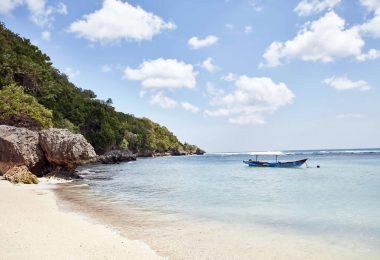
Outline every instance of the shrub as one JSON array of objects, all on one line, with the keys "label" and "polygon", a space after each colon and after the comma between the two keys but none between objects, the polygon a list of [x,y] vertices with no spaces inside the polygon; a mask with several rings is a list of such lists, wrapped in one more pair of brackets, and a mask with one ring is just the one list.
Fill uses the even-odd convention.
[{"label": "shrub", "polygon": [[27,118],[31,119],[38,123],[41,128],[48,128],[53,126],[52,117],[52,112],[37,102],[37,101],[34,97],[24,93],[23,88],[14,84],[11,84],[4,87],[0,91],[0,120],[4,121],[16,116],[16,117]]}]

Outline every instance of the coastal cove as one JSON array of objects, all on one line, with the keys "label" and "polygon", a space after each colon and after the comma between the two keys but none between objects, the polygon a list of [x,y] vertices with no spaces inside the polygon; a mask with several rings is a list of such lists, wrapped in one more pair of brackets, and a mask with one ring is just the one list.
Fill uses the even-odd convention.
[{"label": "coastal cove", "polygon": [[0,260],[380,260],[380,60],[380,0],[305,0],[283,1],[248,0],[183,1],[119,0],[80,1],[70,0],[0,0]]},{"label": "coastal cove", "polygon": [[[101,165],[85,166],[78,169],[85,180],[58,185],[55,190],[61,208],[83,213],[101,223],[112,226],[127,237],[144,241],[148,244],[159,254],[174,259],[251,259],[257,257],[263,259],[363,259],[378,259],[380,252],[378,246],[380,239],[379,209],[377,204],[379,177],[376,173],[379,166],[379,150],[332,151],[303,151],[291,152],[284,158],[291,159],[306,155],[311,159],[310,168],[292,169],[252,169],[243,165],[241,160],[249,158],[250,154],[207,154],[203,156],[168,157],[144,159],[134,162],[112,165]],[[322,165],[320,169],[315,168],[317,162]]]}]

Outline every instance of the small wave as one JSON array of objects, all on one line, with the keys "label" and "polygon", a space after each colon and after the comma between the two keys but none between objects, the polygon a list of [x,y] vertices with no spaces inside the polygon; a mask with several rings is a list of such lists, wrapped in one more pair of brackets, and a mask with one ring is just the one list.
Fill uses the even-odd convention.
[{"label": "small wave", "polygon": [[38,179],[41,184],[55,184],[68,183],[74,181],[72,180],[68,180],[60,178],[54,177],[42,177]]},{"label": "small wave", "polygon": [[245,155],[250,153],[248,152],[216,152],[214,153],[207,153],[204,155],[217,156],[221,156],[236,155]]},{"label": "small wave", "polygon": [[77,172],[77,174],[82,175],[88,175],[93,173],[95,173],[89,170],[81,170]]},{"label": "small wave", "polygon": [[79,187],[87,187],[90,185],[86,183],[82,183],[84,184],[74,184],[69,186],[72,187],[76,187],[74,188]]},{"label": "small wave", "polygon": [[106,176],[86,176],[85,179],[90,180],[101,180],[99,181],[108,180],[112,180],[112,177]]},{"label": "small wave", "polygon": [[368,149],[358,150],[352,149],[350,150],[307,150],[301,151],[303,150],[295,151],[286,151],[280,152],[276,151],[276,152],[272,151],[256,152],[224,152],[206,153],[206,155],[213,156],[224,156],[245,155],[254,155],[259,154],[257,155],[267,156],[265,155],[271,156],[275,154],[292,155],[315,155],[344,154],[380,154],[380,149]]},{"label": "small wave", "polygon": [[329,155],[334,154],[332,155],[337,155],[342,154],[340,155],[349,154],[358,154],[356,155],[365,154],[380,154],[380,150],[376,150],[378,149],[374,150],[325,150],[305,151],[286,151],[285,154],[288,155]]}]

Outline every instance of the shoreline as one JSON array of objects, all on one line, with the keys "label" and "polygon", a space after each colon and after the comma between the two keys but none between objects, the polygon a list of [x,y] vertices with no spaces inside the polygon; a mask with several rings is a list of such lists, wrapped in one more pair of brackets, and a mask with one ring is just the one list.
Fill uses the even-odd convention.
[{"label": "shoreline", "polygon": [[150,206],[143,207],[131,204],[115,204],[111,198],[103,197],[81,190],[81,185],[71,186],[60,187],[54,191],[60,204],[63,208],[73,212],[80,212],[89,218],[105,225],[110,225],[119,232],[131,238],[146,242],[154,251],[171,259],[281,259],[285,260],[306,259],[353,259],[360,259],[364,256],[368,259],[378,259],[379,249],[355,244],[342,243],[338,236],[319,237],[312,234],[304,234],[282,229],[264,227],[254,224],[248,227],[243,224],[223,222],[216,220],[196,218],[187,215],[170,212],[162,212],[158,209]]},{"label": "shoreline", "polygon": [[[144,215],[134,214],[132,208],[127,208],[123,211],[113,208],[111,203],[103,202],[83,197],[83,192],[75,185],[81,195],[72,192],[68,187],[52,184],[42,181],[37,185],[15,185],[0,179],[0,205],[3,214],[0,214],[0,259],[40,259],[44,257],[48,259],[168,259],[237,259],[282,259],[286,260],[305,259],[360,259],[364,257],[368,259],[378,259],[379,251],[375,248],[364,248],[353,245],[341,245],[333,241],[323,241],[312,236],[298,235],[292,232],[279,232],[254,226],[248,230],[246,226],[222,223],[217,221],[197,220],[190,218],[182,218],[161,216],[152,211],[146,211]],[[58,188],[71,196],[65,197],[59,196]],[[75,204],[80,207],[74,207],[67,203]]]},{"label": "shoreline", "polygon": [[0,217],[0,258],[5,259],[116,259],[166,259],[159,256],[146,244],[141,241],[128,239],[105,225],[97,224],[74,212],[61,211],[57,205],[57,199],[52,191],[43,187],[43,184],[37,185],[14,185],[0,178],[0,205],[2,213]]}]

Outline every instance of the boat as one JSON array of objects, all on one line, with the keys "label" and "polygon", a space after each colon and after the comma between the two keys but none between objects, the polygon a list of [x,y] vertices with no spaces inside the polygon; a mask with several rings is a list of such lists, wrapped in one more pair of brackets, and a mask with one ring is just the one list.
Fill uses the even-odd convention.
[{"label": "boat", "polygon": [[[304,159],[295,161],[288,161],[284,162],[278,161],[278,156],[283,155],[285,155],[281,152],[259,152],[251,154],[256,156],[255,160],[251,159],[242,161],[249,166],[256,167],[279,167],[283,168],[298,167],[302,166],[307,160],[308,159]],[[259,155],[275,155],[276,157],[276,161],[274,162],[259,161],[258,158]]]}]

